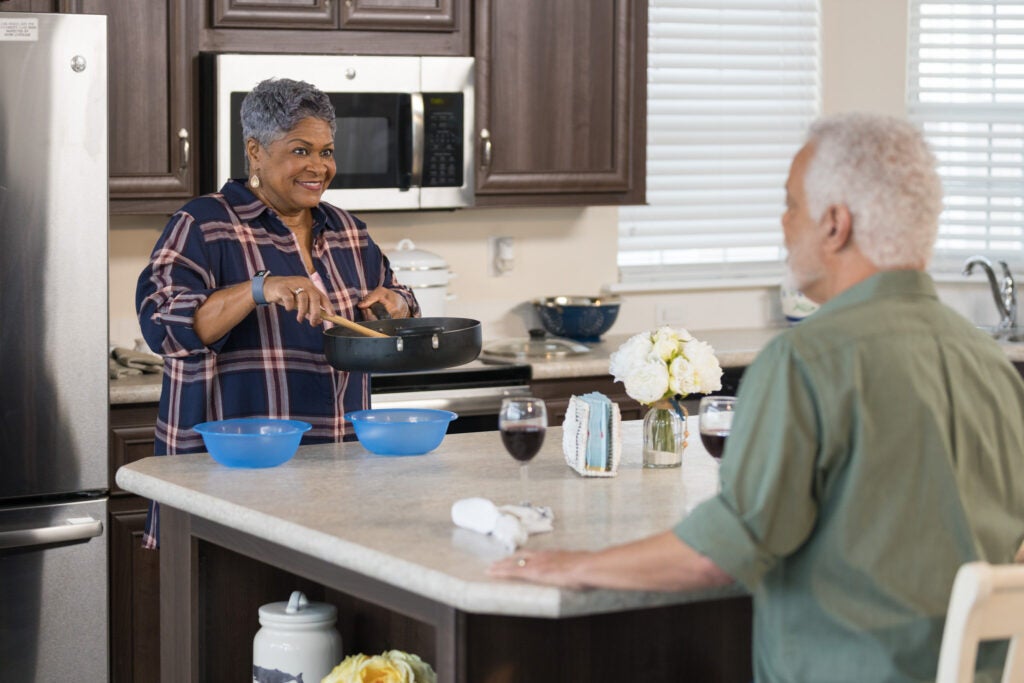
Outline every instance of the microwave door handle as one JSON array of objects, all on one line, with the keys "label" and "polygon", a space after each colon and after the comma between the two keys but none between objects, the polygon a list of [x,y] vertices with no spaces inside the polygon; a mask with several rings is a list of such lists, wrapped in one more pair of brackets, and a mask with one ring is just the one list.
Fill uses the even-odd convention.
[{"label": "microwave door handle", "polygon": [[411,114],[411,136],[412,154],[411,185],[415,187],[422,185],[424,154],[424,105],[422,93],[412,93],[410,98]]}]

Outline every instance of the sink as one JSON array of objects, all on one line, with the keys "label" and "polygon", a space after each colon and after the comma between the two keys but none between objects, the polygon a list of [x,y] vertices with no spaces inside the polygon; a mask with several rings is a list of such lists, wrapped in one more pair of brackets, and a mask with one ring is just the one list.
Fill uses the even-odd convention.
[{"label": "sink", "polygon": [[1007,343],[1019,343],[1024,342],[1024,328],[1018,326],[1007,329],[1001,329],[996,326],[977,326],[983,331],[987,333],[994,339],[1000,342]]}]

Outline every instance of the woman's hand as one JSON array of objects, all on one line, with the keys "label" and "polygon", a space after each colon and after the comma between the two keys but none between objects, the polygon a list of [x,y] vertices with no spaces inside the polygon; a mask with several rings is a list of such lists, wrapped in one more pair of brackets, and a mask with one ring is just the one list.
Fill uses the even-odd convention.
[{"label": "woman's hand", "polygon": [[282,306],[287,311],[296,311],[296,320],[301,323],[305,320],[312,326],[316,327],[322,324],[321,310],[329,314],[335,314],[329,299],[318,289],[309,278],[298,276],[268,276],[264,282],[264,298],[270,303]]},{"label": "woman's hand", "polygon": [[[384,287],[378,287],[366,295],[356,306],[365,312],[369,310],[372,304],[379,302],[385,307],[392,318],[407,318],[410,314],[409,307],[405,299],[395,291]],[[371,310],[371,319],[376,319]]]}]

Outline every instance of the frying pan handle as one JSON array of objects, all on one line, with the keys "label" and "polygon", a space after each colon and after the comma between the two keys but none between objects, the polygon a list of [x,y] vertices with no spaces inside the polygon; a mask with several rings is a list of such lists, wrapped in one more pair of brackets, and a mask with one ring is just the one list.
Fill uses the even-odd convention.
[{"label": "frying pan handle", "polygon": [[383,303],[378,301],[370,304],[370,309],[378,319],[383,320],[389,319],[392,317],[388,312],[386,308]]}]

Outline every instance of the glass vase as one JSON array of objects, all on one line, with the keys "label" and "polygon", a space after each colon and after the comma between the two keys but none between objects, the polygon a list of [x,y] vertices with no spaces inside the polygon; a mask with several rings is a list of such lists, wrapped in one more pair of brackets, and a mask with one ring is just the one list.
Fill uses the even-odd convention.
[{"label": "glass vase", "polygon": [[688,436],[686,421],[686,410],[679,405],[678,411],[669,400],[664,400],[652,404],[644,419],[643,430],[643,467],[648,468],[671,468],[680,467]]}]

